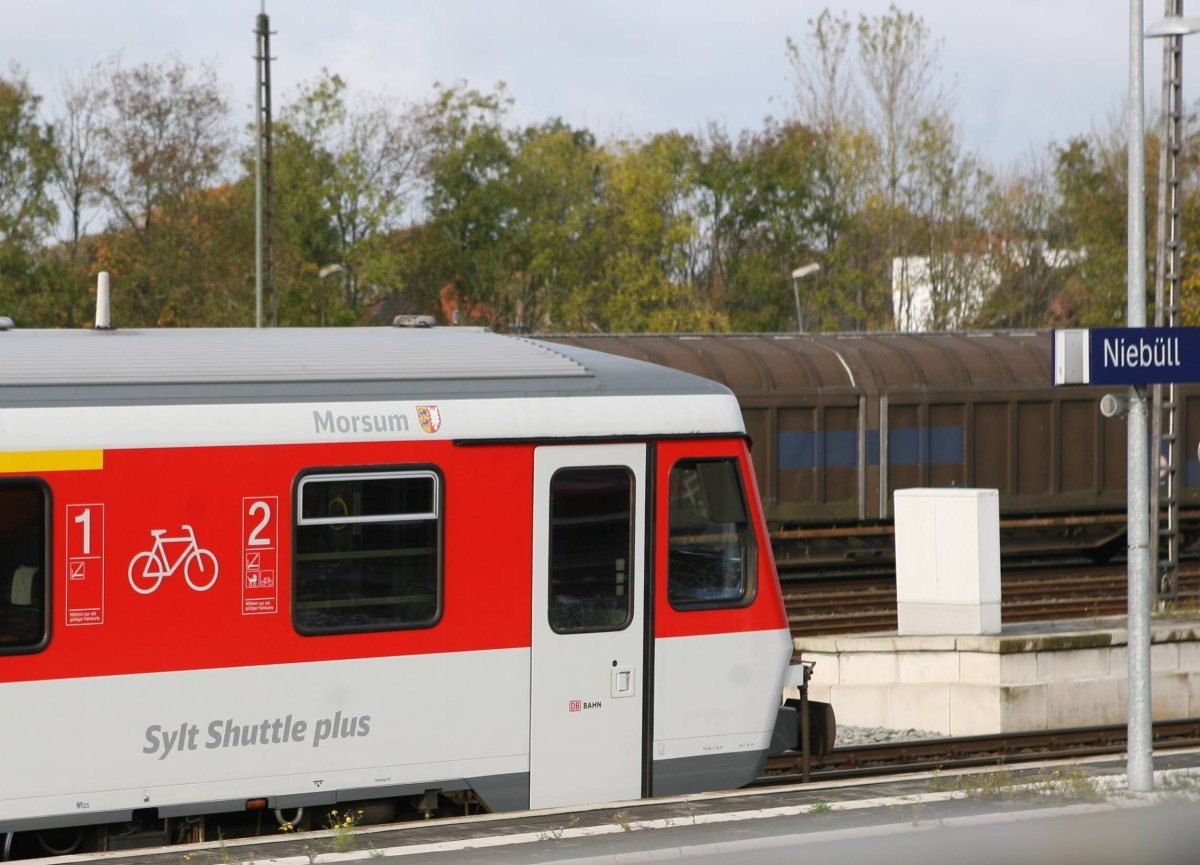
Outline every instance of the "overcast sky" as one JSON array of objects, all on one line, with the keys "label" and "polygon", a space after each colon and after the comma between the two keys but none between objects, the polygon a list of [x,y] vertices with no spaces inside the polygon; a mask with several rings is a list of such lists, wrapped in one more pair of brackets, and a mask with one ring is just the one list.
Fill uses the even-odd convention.
[{"label": "overcast sky", "polygon": [[[604,138],[669,130],[696,131],[715,119],[734,131],[760,128],[765,117],[787,115],[791,85],[784,39],[804,40],[810,20],[823,9],[873,17],[887,12],[887,0],[828,3],[805,0],[591,0],[266,0],[272,28],[273,78],[276,106],[291,99],[299,83],[312,80],[324,67],[343,76],[354,92],[387,94],[406,100],[429,97],[434,83],[464,80],[483,90],[502,80],[515,100],[514,119],[526,123],[559,116]],[[941,45],[940,68],[967,146],[999,169],[1027,154],[1122,119],[1128,86],[1129,0],[897,0],[898,9],[919,15]],[[52,101],[58,79],[118,53],[126,65],[177,56],[190,64],[211,63],[217,67],[232,106],[249,116],[254,97],[254,22],[262,0],[1,0],[0,52],[26,72],[34,89]],[[1160,89],[1161,47],[1147,43],[1146,105],[1156,106]],[[1190,106],[1199,94],[1185,59],[1184,102]],[[1147,0],[1147,22],[1161,18],[1162,2]]]}]

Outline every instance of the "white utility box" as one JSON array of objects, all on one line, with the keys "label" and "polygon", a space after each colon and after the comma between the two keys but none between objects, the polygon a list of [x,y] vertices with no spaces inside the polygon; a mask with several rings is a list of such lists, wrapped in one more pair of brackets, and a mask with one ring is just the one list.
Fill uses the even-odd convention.
[{"label": "white utility box", "polygon": [[1001,625],[1001,602],[998,491],[993,489],[898,489],[894,495],[896,573],[899,635],[970,635],[999,634]]}]

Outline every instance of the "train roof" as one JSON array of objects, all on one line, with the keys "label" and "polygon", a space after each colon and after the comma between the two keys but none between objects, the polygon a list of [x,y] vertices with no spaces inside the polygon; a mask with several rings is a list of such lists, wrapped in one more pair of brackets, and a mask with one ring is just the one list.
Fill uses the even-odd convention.
[{"label": "train roof", "polygon": [[401,391],[406,395],[510,396],[514,393],[551,395],[695,393],[706,394],[726,392],[709,380],[584,349],[501,335],[479,328],[368,328],[341,328],[37,330],[0,330],[0,405],[87,400],[108,401],[189,400],[210,397],[269,399],[302,396],[390,397]]},{"label": "train roof", "polygon": [[587,349],[501,335],[477,328],[380,328],[300,329],[0,330],[0,452],[100,450],[120,448],[446,439],[465,442],[744,434],[743,420],[736,399],[726,387],[698,376]]},{"label": "train roof", "polygon": [[742,399],[792,392],[842,394],[898,393],[963,388],[1009,392],[1026,388],[1047,388],[1050,384],[1050,336],[1048,331],[983,331],[979,332],[832,334],[571,335],[544,337],[558,344],[587,347],[664,365],[718,381],[730,387]]}]

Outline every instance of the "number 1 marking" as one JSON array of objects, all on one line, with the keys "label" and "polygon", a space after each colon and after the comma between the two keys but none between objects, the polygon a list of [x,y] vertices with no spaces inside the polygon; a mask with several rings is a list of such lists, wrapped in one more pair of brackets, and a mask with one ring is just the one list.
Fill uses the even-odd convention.
[{"label": "number 1 marking", "polygon": [[74,522],[83,525],[83,542],[82,555],[91,555],[91,508],[89,507],[81,510],[74,518]]}]

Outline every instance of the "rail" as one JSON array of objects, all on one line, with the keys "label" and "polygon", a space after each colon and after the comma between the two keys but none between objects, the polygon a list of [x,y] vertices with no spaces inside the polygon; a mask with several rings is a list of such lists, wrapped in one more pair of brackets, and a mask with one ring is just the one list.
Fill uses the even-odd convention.
[{"label": "rail", "polygon": [[[828,755],[811,757],[810,778],[814,781],[883,776],[892,774],[1075,759],[1086,757],[1122,754],[1126,745],[1126,725],[1103,725],[1045,731],[931,739],[837,747]],[[1156,722],[1153,726],[1153,741],[1155,749],[1200,747],[1200,718]],[[759,787],[799,783],[802,778],[801,755],[789,753],[768,759],[764,776],[753,785]]]},{"label": "rail", "polygon": [[[1001,576],[1002,623],[1050,621],[1124,615],[1127,611],[1127,576],[1124,564],[1095,565],[1061,564],[1051,566],[1044,564],[1021,567],[1005,567]],[[843,576],[798,576],[781,571],[783,597],[790,627],[794,636],[803,636],[891,631],[897,628],[896,592],[894,570],[864,574],[847,571]],[[1180,565],[1178,581],[1181,598],[1200,599],[1200,562],[1190,560]]]}]

